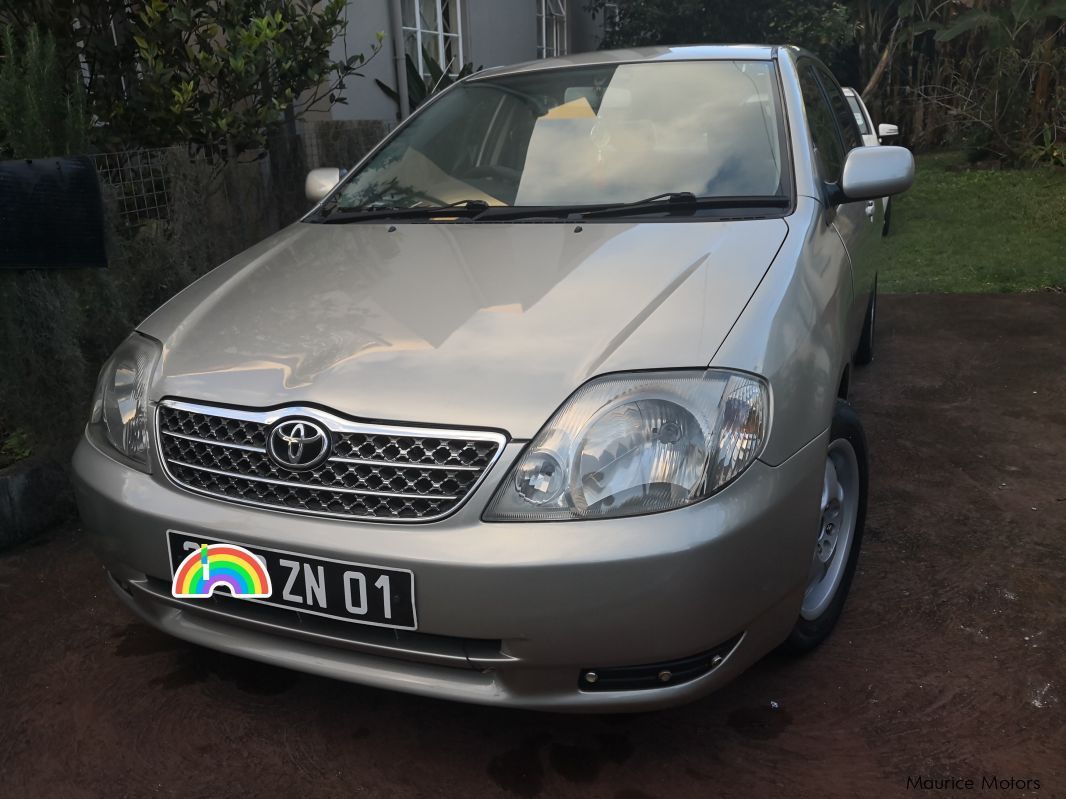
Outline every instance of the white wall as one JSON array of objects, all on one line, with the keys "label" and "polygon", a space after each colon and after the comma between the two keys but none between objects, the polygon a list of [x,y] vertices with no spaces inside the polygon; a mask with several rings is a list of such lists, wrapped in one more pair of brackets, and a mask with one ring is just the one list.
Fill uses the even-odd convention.
[{"label": "white wall", "polygon": [[489,67],[521,62],[535,59],[537,43],[536,20],[536,6],[534,0],[466,0],[464,45],[466,60],[478,67]]},{"label": "white wall", "polygon": [[568,16],[571,52],[576,53],[597,50],[604,35],[604,20],[602,15],[594,19],[591,13],[585,8],[586,0],[568,0]]},{"label": "white wall", "polygon": [[[396,104],[384,94],[374,82],[375,77],[392,87],[396,86],[395,64],[389,13],[389,0],[347,0],[348,27],[345,36],[334,43],[331,53],[337,61],[355,53],[368,53],[378,31],[385,33],[382,51],[361,71],[366,77],[349,77],[344,94],[349,103],[334,105],[329,117],[339,120],[396,120]],[[463,0],[463,37],[464,61],[473,63],[475,67],[490,67],[536,59],[536,0]],[[584,0],[568,0],[568,18],[572,53],[596,48],[603,21],[592,22],[584,8]]]},{"label": "white wall", "polygon": [[349,0],[347,6],[348,24],[345,36],[335,41],[331,50],[332,57],[337,61],[357,53],[369,54],[378,32],[386,34],[382,49],[365,68],[359,70],[365,77],[349,77],[346,82],[346,89],[343,93],[349,103],[333,105],[331,118],[341,120],[356,120],[365,119],[394,120],[396,116],[396,105],[374,82],[375,77],[394,88],[396,84],[388,0]]}]

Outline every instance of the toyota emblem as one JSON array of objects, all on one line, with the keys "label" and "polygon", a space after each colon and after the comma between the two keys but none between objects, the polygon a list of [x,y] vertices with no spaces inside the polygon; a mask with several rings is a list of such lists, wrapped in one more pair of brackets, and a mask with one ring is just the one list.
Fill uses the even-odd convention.
[{"label": "toyota emblem", "polygon": [[330,433],[318,423],[303,419],[289,419],[277,423],[271,430],[268,437],[268,454],[275,463],[283,468],[295,471],[309,470],[321,464],[329,455],[331,447]]}]

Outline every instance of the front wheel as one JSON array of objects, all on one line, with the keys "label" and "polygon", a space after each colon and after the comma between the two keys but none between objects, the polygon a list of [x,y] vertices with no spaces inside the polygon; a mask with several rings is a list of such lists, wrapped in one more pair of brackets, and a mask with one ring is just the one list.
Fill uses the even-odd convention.
[{"label": "front wheel", "polygon": [[807,584],[798,619],[786,643],[786,647],[797,652],[810,651],[827,638],[841,615],[857,565],[865,518],[868,480],[866,443],[861,423],[852,407],[841,399],[836,406],[826,455],[821,496],[821,509],[818,535],[809,569]]}]

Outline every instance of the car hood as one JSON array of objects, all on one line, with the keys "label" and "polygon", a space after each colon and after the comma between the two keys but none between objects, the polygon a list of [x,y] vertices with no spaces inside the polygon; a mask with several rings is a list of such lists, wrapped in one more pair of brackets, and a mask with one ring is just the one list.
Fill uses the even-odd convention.
[{"label": "car hood", "polygon": [[148,318],[138,329],[164,343],[164,352],[151,395],[259,408],[291,403],[313,404],[363,419],[502,429],[518,439],[531,437],[570,393],[591,376],[621,370],[703,366],[709,362],[770,265],[789,230],[782,219],[707,222],[556,224],[294,224],[241,254],[196,282]]}]

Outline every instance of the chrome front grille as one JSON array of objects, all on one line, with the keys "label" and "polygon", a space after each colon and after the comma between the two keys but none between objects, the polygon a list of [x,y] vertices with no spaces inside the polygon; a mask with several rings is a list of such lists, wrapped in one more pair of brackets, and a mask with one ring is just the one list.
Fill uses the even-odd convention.
[{"label": "chrome front grille", "polygon": [[[166,400],[159,404],[156,414],[160,458],[167,476],[182,488],[230,501],[313,515],[381,521],[411,522],[437,520],[456,510],[472,492],[501,453],[506,439],[501,433],[429,429],[353,422],[312,408],[286,408],[263,412],[251,412]],[[331,449],[329,458],[311,470],[293,471],[278,464],[267,454],[267,440],[274,423],[293,417],[313,419],[329,432]]]}]

